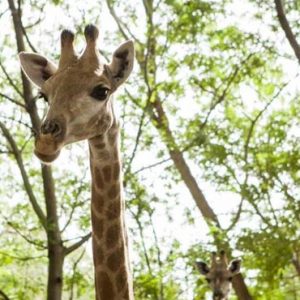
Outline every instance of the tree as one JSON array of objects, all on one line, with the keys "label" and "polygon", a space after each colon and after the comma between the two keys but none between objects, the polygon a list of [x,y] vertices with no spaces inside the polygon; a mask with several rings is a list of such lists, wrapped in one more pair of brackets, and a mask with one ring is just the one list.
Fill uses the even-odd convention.
[{"label": "tree", "polygon": [[[63,18],[58,22],[49,23],[49,11],[73,11],[68,22],[81,32],[85,24],[100,19],[105,25],[102,34],[105,46],[99,49],[104,57],[109,47],[130,38],[135,40],[137,59],[136,73],[116,100],[123,120],[122,145],[124,156],[124,180],[132,245],[136,299],[204,299],[208,286],[193,268],[194,261],[208,257],[209,251],[223,248],[243,257],[243,276],[234,282],[237,299],[297,299],[299,284],[297,264],[299,225],[299,195],[298,90],[295,84],[294,71],[285,69],[285,63],[294,64],[294,54],[289,52],[289,47],[276,17],[275,2],[259,1],[247,1],[242,9],[233,1],[146,1],[140,2],[108,1],[101,8],[105,13],[99,17],[100,9],[98,3],[81,4],[67,1],[51,3],[30,1],[31,7],[22,2],[17,4],[10,2],[16,5],[13,16],[19,44],[24,43],[28,49],[46,51],[55,61],[58,51],[48,46],[57,44]],[[0,289],[10,297],[33,299],[46,293],[44,279],[48,275],[44,268],[48,261],[48,252],[55,248],[56,254],[49,256],[50,271],[59,264],[59,276],[64,276],[64,285],[58,283],[50,290],[63,291],[62,299],[85,299],[93,296],[89,251],[77,251],[65,257],[60,251],[72,248],[75,231],[79,244],[89,237],[89,191],[84,154],[85,149],[78,146],[64,153],[76,159],[80,167],[75,169],[72,164],[60,171],[55,166],[43,168],[32,157],[32,131],[37,132],[44,105],[37,98],[38,93],[20,75],[16,60],[17,47],[13,37],[6,35],[3,44],[4,53],[1,57],[0,99],[1,113],[0,161],[3,171],[0,190],[2,197],[1,204],[0,247]],[[297,14],[296,1],[286,1],[287,17]],[[296,39],[299,33],[294,19],[290,17],[289,25]],[[46,225],[54,219],[54,227]]]}]

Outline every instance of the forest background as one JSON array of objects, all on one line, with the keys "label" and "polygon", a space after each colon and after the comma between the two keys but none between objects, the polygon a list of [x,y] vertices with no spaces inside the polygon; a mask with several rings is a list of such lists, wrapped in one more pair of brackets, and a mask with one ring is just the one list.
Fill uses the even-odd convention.
[{"label": "forest background", "polygon": [[[118,44],[128,39],[134,40],[136,49],[136,64],[130,79],[118,94],[116,103],[122,123],[122,145],[126,211],[136,299],[172,300],[211,299],[207,284],[194,267],[196,259],[209,260],[210,251],[224,249],[232,257],[243,257],[242,274],[233,281],[234,290],[230,299],[287,300],[300,300],[300,116],[299,77],[300,47],[300,1],[212,0],[132,0],[81,1],[77,0],[3,0],[0,4],[0,163],[1,172],[0,199],[0,299],[45,299],[53,287],[47,283],[48,269],[59,259],[63,259],[63,299],[92,299],[94,294],[90,234],[90,181],[87,143],[69,146],[52,166],[43,166],[33,154],[34,135],[48,105],[38,98],[39,93],[21,73],[17,53],[24,50],[42,53],[56,62],[59,57],[59,37],[62,29],[70,28],[77,32],[76,47],[81,50],[84,44],[82,34],[85,24],[94,23],[100,26],[100,52],[107,61]],[[64,250],[59,257],[51,253],[54,243],[59,243]]]}]

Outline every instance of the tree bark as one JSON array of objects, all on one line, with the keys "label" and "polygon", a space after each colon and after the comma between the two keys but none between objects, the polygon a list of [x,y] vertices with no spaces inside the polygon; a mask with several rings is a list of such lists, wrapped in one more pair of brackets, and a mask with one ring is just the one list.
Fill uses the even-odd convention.
[{"label": "tree bark", "polygon": [[57,201],[55,195],[55,188],[52,173],[49,167],[46,168],[42,167],[42,172],[44,193],[46,201],[47,223],[47,232],[48,254],[49,261],[48,272],[47,300],[61,299],[62,295],[63,275],[64,249],[61,238],[58,221],[57,212]]},{"label": "tree bark", "polygon": [[157,98],[153,105],[152,105],[157,117],[155,119],[154,126],[162,133],[161,136],[169,151],[170,156],[173,161],[175,166],[179,172],[183,180],[195,201],[197,206],[204,217],[207,221],[219,227],[220,225],[216,215],[212,209],[208,204],[202,191],[198,185],[189,168],[177,144],[169,126],[169,122],[162,105],[161,101]]},{"label": "tree bark", "polygon": [[48,237],[48,255],[49,261],[48,268],[48,272],[47,295],[47,299],[50,300],[58,300],[62,299],[63,276],[64,253],[63,248],[61,244],[50,243]]}]

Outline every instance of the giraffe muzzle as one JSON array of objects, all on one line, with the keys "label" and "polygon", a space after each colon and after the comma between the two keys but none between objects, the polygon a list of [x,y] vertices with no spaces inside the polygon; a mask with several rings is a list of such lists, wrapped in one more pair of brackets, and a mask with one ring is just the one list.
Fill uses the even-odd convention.
[{"label": "giraffe muzzle", "polygon": [[223,300],[224,298],[224,294],[220,291],[214,291],[213,296],[213,300]]},{"label": "giraffe muzzle", "polygon": [[34,152],[37,157],[44,163],[48,164],[52,162],[59,156],[60,152],[61,151],[58,151],[52,154],[45,154],[38,152],[35,148]]},{"label": "giraffe muzzle", "polygon": [[52,120],[45,120],[41,126],[40,132],[35,142],[35,148],[34,153],[42,162],[49,163],[55,160],[59,155],[60,151],[64,144],[65,129],[64,128],[63,122],[54,119]]},{"label": "giraffe muzzle", "polygon": [[48,163],[49,163],[53,161],[59,156],[60,150],[62,148],[63,144],[58,142],[53,138],[52,134],[40,134],[37,138],[35,142],[35,148],[34,152],[37,157],[42,161]]}]

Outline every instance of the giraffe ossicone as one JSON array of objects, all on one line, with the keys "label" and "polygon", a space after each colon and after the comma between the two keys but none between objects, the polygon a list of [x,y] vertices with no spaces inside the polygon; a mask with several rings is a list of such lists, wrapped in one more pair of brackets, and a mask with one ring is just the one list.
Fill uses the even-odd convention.
[{"label": "giraffe ossicone", "polygon": [[119,123],[114,112],[113,101],[113,94],[117,89],[128,77],[133,69],[134,53],[134,46],[132,41],[127,41],[119,46],[113,54],[111,63],[103,64],[97,45],[99,30],[93,25],[87,25],[85,29],[86,48],[81,55],[76,54],[73,44],[75,36],[69,29],[61,32],[61,54],[58,66],[40,54],[21,52],[19,56],[22,68],[29,79],[40,88],[41,93],[49,105],[47,113],[43,121],[35,142],[35,155],[46,164],[55,160],[64,146],[85,139],[89,141],[92,181],[91,214],[93,238],[93,254],[95,274],[96,300],[134,300],[127,246],[127,236],[124,219],[124,211],[125,207],[122,197],[122,185],[121,162],[119,151]]},{"label": "giraffe ossicone", "polygon": [[240,272],[241,259],[236,259],[232,260],[228,265],[227,257],[225,251],[221,250],[219,258],[216,252],[212,252],[211,259],[211,263],[210,268],[206,262],[201,261],[197,261],[196,264],[199,271],[202,275],[204,275],[212,291],[213,295],[213,300],[227,300],[230,292],[232,280],[234,276]]}]

